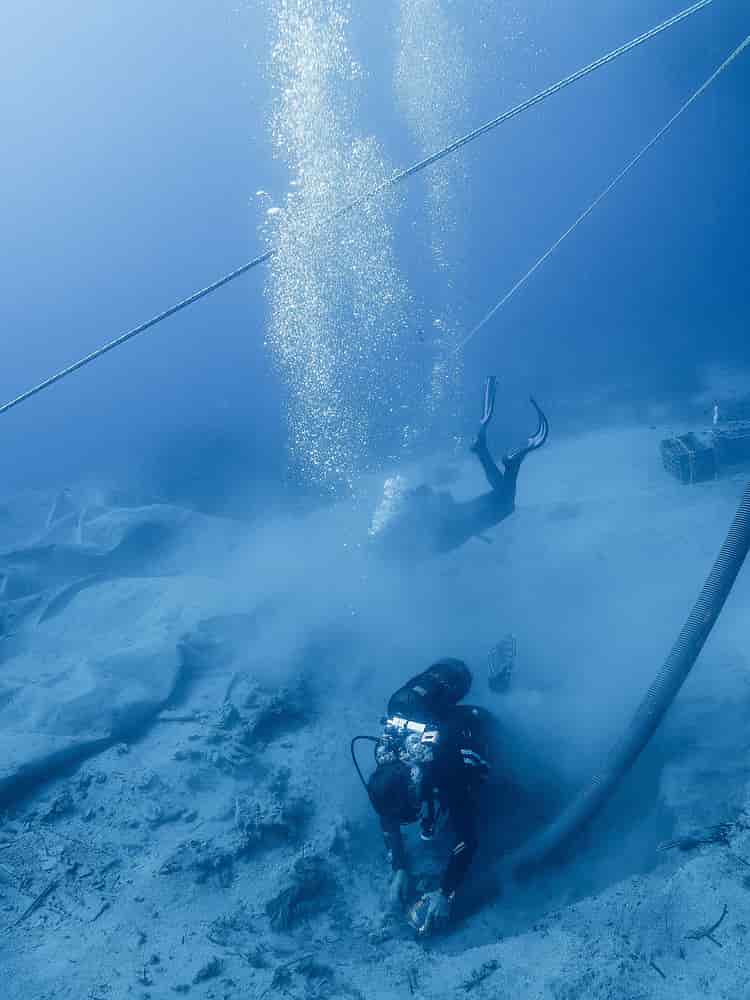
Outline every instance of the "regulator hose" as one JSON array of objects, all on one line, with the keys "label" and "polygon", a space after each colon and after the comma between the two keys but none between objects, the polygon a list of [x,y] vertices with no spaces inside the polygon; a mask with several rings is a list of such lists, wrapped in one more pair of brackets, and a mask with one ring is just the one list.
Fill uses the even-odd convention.
[{"label": "regulator hose", "polygon": [[696,602],[669,654],[638,707],[627,729],[604,760],[602,766],[562,812],[545,828],[501,863],[503,876],[520,875],[539,864],[563,846],[586,825],[607,801],[653,735],[694,665],[729,595],[750,548],[750,483],[748,483],[733,521],[719,554]]},{"label": "regulator hose", "polygon": [[367,781],[364,776],[357,759],[356,752],[356,745],[358,741],[369,741],[376,745],[380,742],[380,738],[367,735],[354,736],[350,743],[350,752],[353,763],[362,784],[369,798],[370,798],[370,793]]}]

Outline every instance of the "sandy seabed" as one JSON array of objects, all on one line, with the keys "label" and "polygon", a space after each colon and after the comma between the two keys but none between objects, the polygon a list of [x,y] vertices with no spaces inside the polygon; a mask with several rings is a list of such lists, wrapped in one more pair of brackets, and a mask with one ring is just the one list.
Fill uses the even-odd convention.
[{"label": "sandy seabed", "polygon": [[[494,710],[508,735],[505,768],[527,791],[575,788],[624,725],[667,651],[710,567],[745,483],[741,473],[692,488],[675,483],[660,468],[657,446],[664,429],[622,428],[551,444],[523,468],[517,513],[483,540],[418,567],[379,566],[363,544],[371,500],[251,526],[162,505],[89,502],[82,491],[6,498],[0,511],[0,929],[0,964],[7,1000],[286,997],[520,997],[532,999],[744,997],[750,990],[750,818],[747,722],[750,715],[750,575],[745,569],[714,634],[664,725],[611,806],[564,862],[479,903],[492,854],[489,828],[449,935],[421,944],[386,906],[387,871],[379,830],[347,755],[351,736],[375,732],[389,691],[438,655],[462,655],[475,670],[474,700]],[[519,661],[512,691],[500,699],[485,686],[486,650],[509,630],[519,637]],[[455,470],[454,493],[462,498],[482,487],[469,461]]]}]

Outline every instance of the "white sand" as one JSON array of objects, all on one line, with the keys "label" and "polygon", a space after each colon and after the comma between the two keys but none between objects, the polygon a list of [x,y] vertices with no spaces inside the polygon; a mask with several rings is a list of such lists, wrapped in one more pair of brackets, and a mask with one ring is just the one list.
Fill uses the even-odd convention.
[{"label": "white sand", "polygon": [[[698,665],[654,742],[615,801],[568,864],[505,891],[426,948],[412,940],[400,921],[383,918],[386,872],[379,831],[348,759],[348,740],[358,732],[375,732],[386,696],[400,680],[439,654],[463,655],[476,670],[475,699],[493,707],[513,735],[508,753],[573,782],[578,782],[624,723],[662,660],[711,566],[744,483],[740,477],[688,489],[669,480],[658,466],[658,432],[632,428],[552,444],[523,468],[517,514],[492,533],[493,545],[475,541],[458,553],[406,571],[373,565],[359,546],[369,511],[342,507],[240,534],[236,525],[202,524],[201,544],[143,558],[143,574],[111,575],[63,600],[42,623],[32,613],[0,645],[0,774],[39,764],[64,748],[93,751],[85,761],[40,783],[23,800],[9,803],[0,823],[0,952],[7,999],[204,997],[403,997],[644,998],[743,997],[750,977],[745,943],[750,925],[750,849],[747,746],[750,571],[745,571]],[[517,633],[521,650],[515,690],[500,703],[482,677],[485,650],[508,629]],[[724,843],[658,851],[660,840],[729,822]],[[15,536],[6,518],[5,547],[27,546],[44,531],[41,501],[35,534],[27,516]],[[469,462],[455,491],[468,497],[482,482]],[[466,896],[482,886],[481,857]],[[110,551],[117,538],[100,537],[97,551]],[[137,739],[121,735],[151,717]],[[713,938],[700,935],[723,914]]]}]

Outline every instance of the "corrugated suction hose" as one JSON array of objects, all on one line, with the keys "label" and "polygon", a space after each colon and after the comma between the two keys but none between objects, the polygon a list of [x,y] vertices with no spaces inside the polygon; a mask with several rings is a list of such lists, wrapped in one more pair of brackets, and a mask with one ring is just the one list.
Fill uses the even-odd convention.
[{"label": "corrugated suction hose", "polygon": [[746,488],[738,509],[720,552],[692,610],[668,656],[637,709],[626,731],[605,759],[602,767],[557,818],[525,845],[504,860],[502,870],[504,875],[519,875],[542,862],[578,833],[606,802],[653,735],[696,661],[729,595],[750,547],[750,482]]}]

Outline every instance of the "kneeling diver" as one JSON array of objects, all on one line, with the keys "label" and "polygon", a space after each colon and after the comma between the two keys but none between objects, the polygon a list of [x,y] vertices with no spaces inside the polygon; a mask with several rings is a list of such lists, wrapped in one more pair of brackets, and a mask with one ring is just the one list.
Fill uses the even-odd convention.
[{"label": "kneeling diver", "polygon": [[491,489],[470,501],[456,501],[449,492],[437,492],[427,485],[420,486],[399,499],[392,515],[387,509],[376,514],[370,534],[373,539],[399,554],[422,554],[445,552],[458,548],[473,537],[480,536],[512,514],[514,510],[518,474],[525,456],[543,446],[548,437],[549,425],[546,417],[532,396],[531,401],[538,418],[537,428],[524,445],[504,457],[501,470],[493,459],[487,444],[487,431],[494,414],[497,380],[496,376],[489,376],[485,384],[483,410],[478,433],[471,450],[477,455]]},{"label": "kneeling diver", "polygon": [[421,840],[432,840],[438,818],[447,817],[453,833],[453,847],[438,887],[422,896],[408,911],[408,921],[419,935],[426,935],[445,926],[450,919],[453,899],[469,868],[478,845],[478,814],[480,789],[489,774],[487,731],[488,713],[472,706],[456,704],[468,692],[472,678],[466,663],[455,659],[443,659],[412,679],[390,698],[384,732],[379,738],[360,737],[356,739],[374,739],[376,768],[365,784],[370,800],[379,816],[392,871],[390,895],[392,905],[407,905],[410,888],[406,853],[400,827],[420,821]]}]

